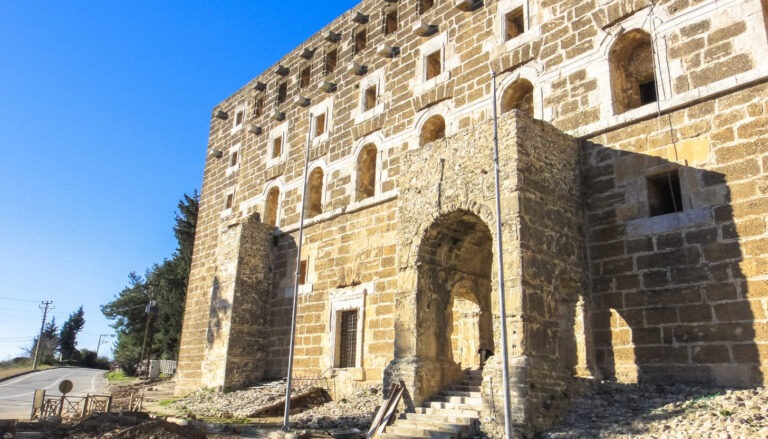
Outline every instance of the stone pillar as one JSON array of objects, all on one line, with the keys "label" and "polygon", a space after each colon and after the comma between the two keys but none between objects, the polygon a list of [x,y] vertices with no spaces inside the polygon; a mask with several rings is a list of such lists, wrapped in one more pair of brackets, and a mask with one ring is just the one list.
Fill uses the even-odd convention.
[{"label": "stone pillar", "polygon": [[253,384],[263,378],[266,366],[266,343],[268,335],[268,325],[272,271],[272,227],[261,223],[253,217],[244,222],[230,225],[222,233],[216,257],[216,273],[211,290],[211,299],[205,359],[203,366],[203,381],[207,386],[222,390],[233,390]]}]

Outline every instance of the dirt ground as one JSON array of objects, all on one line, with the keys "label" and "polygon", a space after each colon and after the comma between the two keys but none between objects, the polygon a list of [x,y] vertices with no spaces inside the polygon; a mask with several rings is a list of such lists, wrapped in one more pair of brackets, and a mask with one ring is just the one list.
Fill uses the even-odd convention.
[{"label": "dirt ground", "polygon": [[51,422],[22,422],[18,424],[18,432],[36,432],[35,437],[46,439],[72,438],[77,439],[95,438],[116,439],[224,439],[246,437],[256,437],[282,439],[287,437],[302,438],[329,438],[333,437],[328,431],[316,430],[297,430],[288,435],[281,431],[283,416],[266,416],[244,419],[196,419],[189,413],[182,413],[173,407],[173,402],[177,399],[173,394],[174,383],[170,379],[150,382],[138,381],[109,385],[113,398],[110,413],[93,415],[79,421]]}]

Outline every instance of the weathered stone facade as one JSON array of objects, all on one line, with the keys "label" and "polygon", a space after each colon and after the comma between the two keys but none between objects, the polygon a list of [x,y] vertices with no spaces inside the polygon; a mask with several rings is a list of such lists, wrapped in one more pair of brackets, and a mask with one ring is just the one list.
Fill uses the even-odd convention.
[{"label": "weathered stone facade", "polygon": [[308,197],[300,278],[294,374],[329,377],[340,394],[356,384],[402,380],[407,388],[406,405],[418,404],[451,382],[463,368],[479,368],[478,348],[495,352],[484,367],[485,429],[493,435],[503,415],[494,179],[491,70],[498,73],[502,235],[514,428],[521,433],[544,429],[560,413],[562,392],[577,378],[597,377],[622,381],[685,380],[745,386],[765,384],[768,361],[768,16],[765,0],[601,0],[401,1],[367,0],[347,12],[214,109],[177,377],[178,394],[202,387],[229,389],[286,374],[305,152],[309,143]]}]

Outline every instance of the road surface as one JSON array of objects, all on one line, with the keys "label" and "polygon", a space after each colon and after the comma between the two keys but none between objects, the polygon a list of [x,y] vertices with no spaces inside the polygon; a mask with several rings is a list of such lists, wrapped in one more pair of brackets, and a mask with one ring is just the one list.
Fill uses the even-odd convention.
[{"label": "road surface", "polygon": [[105,376],[106,370],[78,368],[57,368],[32,373],[19,377],[0,382],[0,419],[21,419],[28,420],[30,416],[34,392],[35,389],[45,389],[47,395],[60,395],[58,388],[60,382],[66,379],[73,382],[73,390],[67,395],[103,394],[107,393],[107,382]]}]

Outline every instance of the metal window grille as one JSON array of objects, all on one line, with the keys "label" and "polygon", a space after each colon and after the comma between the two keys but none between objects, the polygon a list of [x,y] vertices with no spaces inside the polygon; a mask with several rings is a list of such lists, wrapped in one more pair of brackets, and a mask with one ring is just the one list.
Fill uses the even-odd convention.
[{"label": "metal window grille", "polygon": [[345,368],[356,367],[357,324],[358,320],[358,310],[352,310],[350,311],[343,311],[341,314],[340,335],[340,345],[339,368]]}]

